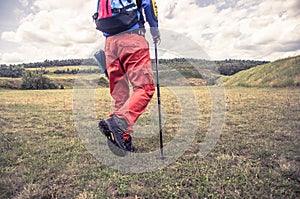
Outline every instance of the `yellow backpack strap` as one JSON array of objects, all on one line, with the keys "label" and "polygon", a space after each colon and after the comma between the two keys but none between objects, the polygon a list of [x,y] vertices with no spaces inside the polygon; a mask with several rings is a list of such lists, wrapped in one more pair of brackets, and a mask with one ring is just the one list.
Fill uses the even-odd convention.
[{"label": "yellow backpack strap", "polygon": [[156,18],[158,18],[158,12],[157,5],[155,0],[151,0],[151,3],[153,7],[153,11]]}]

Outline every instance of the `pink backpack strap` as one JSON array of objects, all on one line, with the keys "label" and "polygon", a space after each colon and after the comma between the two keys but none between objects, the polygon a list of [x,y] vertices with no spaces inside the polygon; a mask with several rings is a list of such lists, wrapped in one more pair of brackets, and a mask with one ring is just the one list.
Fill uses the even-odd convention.
[{"label": "pink backpack strap", "polygon": [[107,18],[112,16],[111,1],[112,0],[99,0],[99,4],[101,5],[98,5],[98,17],[101,18]]}]

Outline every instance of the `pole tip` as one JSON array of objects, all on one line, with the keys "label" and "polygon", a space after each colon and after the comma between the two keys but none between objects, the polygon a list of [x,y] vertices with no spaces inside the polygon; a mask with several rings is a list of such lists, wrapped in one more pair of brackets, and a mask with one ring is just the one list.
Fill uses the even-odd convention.
[{"label": "pole tip", "polygon": [[164,161],[167,160],[167,157],[163,155],[160,156],[156,158],[159,160],[160,160]]}]

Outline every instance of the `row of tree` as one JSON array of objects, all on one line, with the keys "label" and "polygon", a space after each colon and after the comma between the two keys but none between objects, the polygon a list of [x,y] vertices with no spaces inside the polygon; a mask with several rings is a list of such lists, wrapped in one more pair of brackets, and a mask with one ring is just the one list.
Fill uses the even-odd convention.
[{"label": "row of tree", "polygon": [[75,59],[57,60],[46,60],[43,62],[27,63],[19,64],[19,65],[24,67],[25,68],[44,68],[58,66],[76,66],[93,65],[97,65],[97,63],[93,58],[89,58],[87,59]]},{"label": "row of tree", "polygon": [[240,71],[249,69],[256,66],[268,63],[270,63],[266,61],[262,61],[244,60],[232,60],[228,59],[230,60],[220,61],[216,61],[217,69],[218,70],[220,74],[229,76],[234,74]]},{"label": "row of tree", "polygon": [[[196,59],[176,58],[174,59],[160,59],[160,64],[165,65],[171,68],[181,72],[188,77],[201,78],[201,75],[197,73],[197,68],[206,68],[218,72],[222,75],[232,75],[242,70],[245,70],[268,62],[264,61],[242,60],[232,60],[230,59],[222,61],[213,61]],[[21,77],[24,72],[26,68],[43,68],[45,73],[50,73],[45,69],[49,67],[62,66],[85,66],[97,65],[97,62],[92,58],[87,59],[79,59],[57,60],[52,60],[54,61],[46,60],[43,62],[30,63],[26,63],[15,65],[0,65],[0,77],[13,77],[11,78]],[[76,69],[69,70],[62,69],[54,71],[55,74],[66,74],[89,73],[99,73],[101,70],[81,69],[82,70]],[[154,62],[154,60],[151,61]]]},{"label": "row of tree", "polygon": [[64,69],[55,70],[53,73],[56,74],[71,74],[86,73],[93,73],[93,74],[97,73],[101,73],[101,70],[99,69],[89,69],[91,68],[87,69],[71,69],[71,70],[67,68],[66,70]]},{"label": "row of tree", "polygon": [[16,78],[21,77],[24,71],[25,71],[23,67],[18,65],[1,65],[0,68],[0,77],[7,77]]},{"label": "row of tree", "polygon": [[[269,63],[268,61],[245,60],[225,59],[227,60],[217,61],[213,61],[200,59],[186,58],[177,58],[173,59],[160,59],[159,63],[173,69],[175,69],[178,71],[186,71],[183,73],[187,74],[187,73],[191,74],[191,70],[193,73],[197,73],[197,69],[207,69],[223,75],[229,76],[234,74],[240,71],[249,69],[256,66],[264,64]],[[196,76],[199,78],[199,75]]]}]

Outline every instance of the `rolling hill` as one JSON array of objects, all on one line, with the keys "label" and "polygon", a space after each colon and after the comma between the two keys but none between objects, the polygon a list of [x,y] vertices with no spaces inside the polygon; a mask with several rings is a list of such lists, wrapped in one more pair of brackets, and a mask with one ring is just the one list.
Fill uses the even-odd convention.
[{"label": "rolling hill", "polygon": [[296,86],[300,86],[300,55],[294,57],[286,58],[252,68],[251,69],[242,71],[232,76],[228,77],[224,77],[224,82],[225,86],[233,86],[256,87],[283,87]]}]

